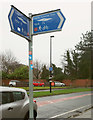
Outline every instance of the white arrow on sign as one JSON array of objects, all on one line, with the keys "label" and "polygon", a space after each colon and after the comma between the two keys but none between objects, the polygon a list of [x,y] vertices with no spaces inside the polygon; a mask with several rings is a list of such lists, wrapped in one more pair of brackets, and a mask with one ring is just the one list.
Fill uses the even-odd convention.
[{"label": "white arrow on sign", "polygon": [[63,22],[63,18],[61,14],[59,13],[61,12],[57,12],[57,16],[58,15],[60,19],[60,24],[59,22],[58,28],[61,28],[61,26]]},{"label": "white arrow on sign", "polygon": [[14,9],[13,8],[10,15],[10,19],[11,25],[13,30],[14,29],[13,22],[12,23],[12,18],[14,11]]}]

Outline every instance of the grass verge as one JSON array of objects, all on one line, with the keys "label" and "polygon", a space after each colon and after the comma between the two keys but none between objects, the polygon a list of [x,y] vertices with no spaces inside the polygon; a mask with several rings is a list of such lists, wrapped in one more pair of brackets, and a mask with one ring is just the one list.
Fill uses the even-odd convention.
[{"label": "grass verge", "polygon": [[[33,90],[46,90],[50,89],[50,87],[33,87]],[[68,86],[64,87],[52,87],[52,89],[57,89],[68,88],[72,88],[70,87],[66,87]],[[27,91],[29,90],[29,87],[18,87],[24,89]]]},{"label": "grass verge", "polygon": [[[50,91],[44,91],[38,92],[34,92],[33,95],[34,98],[39,97],[50,96],[63,94],[67,94],[71,93],[82,92],[89,91],[93,90],[93,89],[89,88],[74,88],[72,89],[67,89],[59,90],[55,90],[50,93]],[[29,92],[28,93],[29,95]]]}]

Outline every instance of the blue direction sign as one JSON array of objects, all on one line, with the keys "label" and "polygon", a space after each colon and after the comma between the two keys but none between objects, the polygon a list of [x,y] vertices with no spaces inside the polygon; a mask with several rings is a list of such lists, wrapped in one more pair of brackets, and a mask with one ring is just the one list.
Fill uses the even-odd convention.
[{"label": "blue direction sign", "polygon": [[53,68],[51,67],[49,67],[49,71],[53,71]]},{"label": "blue direction sign", "polygon": [[8,16],[9,21],[11,29],[11,31],[27,39],[29,39],[29,20],[30,18],[23,14],[23,13],[13,6],[11,6],[11,9]]},{"label": "blue direction sign", "polygon": [[56,10],[52,11],[39,14],[33,15],[33,35],[36,34],[38,34],[43,33],[56,31],[61,30],[65,21],[65,17],[64,16],[60,10],[59,8],[58,10]]}]

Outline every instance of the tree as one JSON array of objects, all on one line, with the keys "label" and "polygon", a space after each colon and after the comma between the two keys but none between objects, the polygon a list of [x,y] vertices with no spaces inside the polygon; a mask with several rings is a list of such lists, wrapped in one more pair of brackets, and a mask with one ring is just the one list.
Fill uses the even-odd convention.
[{"label": "tree", "polygon": [[52,64],[53,68],[53,75],[55,76],[62,73],[62,69],[60,67],[56,67],[56,65],[54,64]]},{"label": "tree", "polygon": [[34,67],[33,71],[34,77],[35,79],[39,79],[40,77],[41,72],[42,68],[42,64],[37,60],[34,62]]},{"label": "tree", "polygon": [[42,68],[41,79],[47,79],[49,76],[49,71],[46,67],[46,66],[45,64]]},{"label": "tree", "polygon": [[53,79],[56,80],[63,82],[61,81],[64,79],[64,75],[61,68],[60,67],[56,67],[56,65],[54,64],[52,64],[53,68]]},{"label": "tree", "polygon": [[70,53],[72,54],[72,58],[73,68],[73,78],[76,78],[74,79],[78,78],[79,65],[80,60],[79,57],[79,53],[75,51],[77,50],[74,50]]},{"label": "tree", "polygon": [[28,79],[29,77],[29,70],[28,66],[22,65],[20,67],[16,68],[12,74],[8,74],[8,78],[11,79]]},{"label": "tree", "polygon": [[6,73],[9,74],[9,73],[13,73],[16,67],[17,68],[19,66],[19,62],[16,60],[16,56],[15,58],[13,54],[11,51],[6,51],[4,54],[4,52],[0,54],[1,63],[0,67],[1,65],[1,70]]},{"label": "tree", "polygon": [[75,47],[79,52],[80,50],[80,55],[79,70],[79,78],[90,78],[91,68],[91,47],[92,43],[91,45],[92,37],[92,36],[91,32],[87,32],[84,34],[82,34],[81,40]]},{"label": "tree", "polygon": [[68,79],[69,77],[71,79],[73,75],[74,68],[72,67],[74,67],[73,62],[71,58],[71,52],[73,51],[67,50],[64,56],[65,63],[64,64],[64,72]]},{"label": "tree", "polygon": [[16,58],[16,56],[15,58],[13,54],[10,50],[8,51],[7,51],[0,53],[0,69],[2,72],[2,79],[7,79],[8,78],[8,74],[9,74],[13,73],[15,69],[19,67],[20,65]]},{"label": "tree", "polygon": [[64,58],[64,64],[63,62],[64,66],[64,73],[66,76],[66,78],[73,79],[79,78],[86,79],[90,78],[91,68],[90,70],[91,66],[91,58],[90,60],[91,56],[91,44],[92,46],[91,41],[92,41],[91,32],[86,32],[86,34],[82,34],[81,40],[75,47],[75,49],[71,51],[67,50],[65,55]]}]

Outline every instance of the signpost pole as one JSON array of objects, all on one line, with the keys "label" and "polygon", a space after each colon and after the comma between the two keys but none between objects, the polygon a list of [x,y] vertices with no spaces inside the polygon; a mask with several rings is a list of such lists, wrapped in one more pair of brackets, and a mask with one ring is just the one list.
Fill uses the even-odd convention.
[{"label": "signpost pole", "polygon": [[33,47],[32,41],[33,43],[32,29],[32,15],[33,14],[29,13],[29,17],[31,18],[29,25],[29,36],[30,40],[28,41],[29,43],[29,118],[32,118],[33,120],[33,56],[32,58],[33,54],[33,50],[32,45]]},{"label": "signpost pole", "polygon": [[[33,113],[33,35],[44,33],[50,32],[57,31],[61,30],[65,21],[65,17],[64,16],[60,10],[60,9],[36,15],[31,15],[33,14],[29,13],[29,17],[28,17],[19,10],[12,5],[8,17],[11,29],[11,31],[27,39],[29,44],[29,118],[33,119],[34,118]],[[51,82],[52,76],[52,48],[51,43],[52,37],[53,37],[55,36],[50,36],[50,82]],[[50,84],[50,93],[51,91],[51,83]],[[33,22],[32,20],[33,17]],[[33,28],[33,32],[32,30]]]}]

